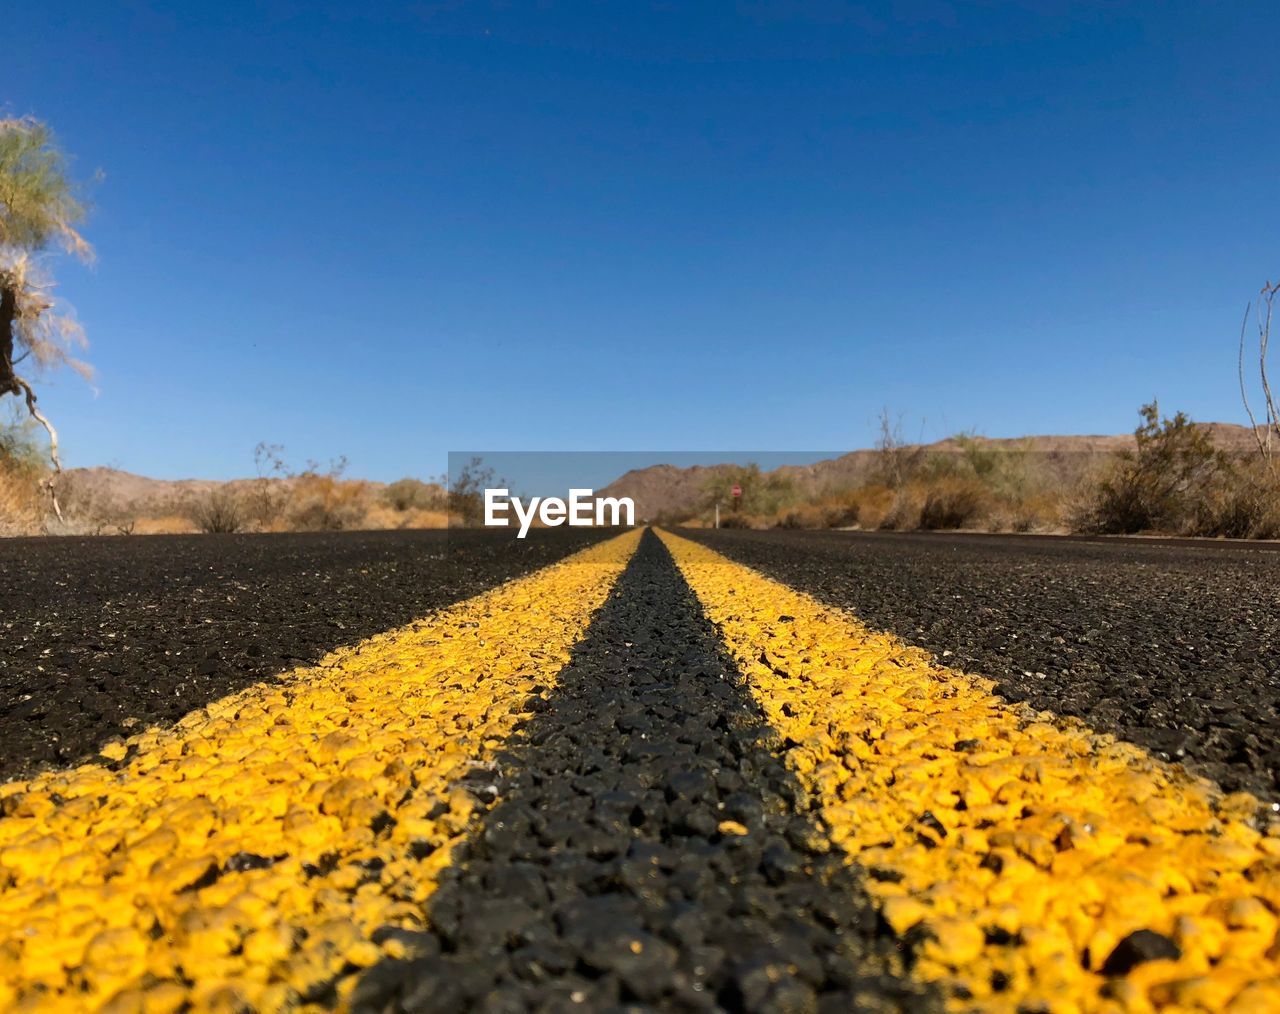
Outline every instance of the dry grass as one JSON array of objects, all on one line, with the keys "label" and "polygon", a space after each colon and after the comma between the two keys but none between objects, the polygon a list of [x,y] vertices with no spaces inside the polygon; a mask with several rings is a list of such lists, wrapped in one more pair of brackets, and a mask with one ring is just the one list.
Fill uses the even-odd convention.
[{"label": "dry grass", "polygon": [[0,426],[0,536],[41,535],[45,529],[45,515],[51,506],[46,491],[40,486],[48,474],[41,447],[29,421],[12,421]]},{"label": "dry grass", "polygon": [[168,514],[152,517],[141,517],[137,519],[132,534],[141,535],[164,534],[189,534],[198,533],[199,529],[189,516],[181,514]]},{"label": "dry grass", "polygon": [[0,465],[0,536],[40,535],[43,531],[43,513],[38,484],[22,471]]},{"label": "dry grass", "polygon": [[[331,474],[308,472],[291,478],[266,480],[272,485],[268,488],[258,481],[246,485],[226,484],[204,495],[192,498],[187,512],[198,530],[214,530],[210,517],[235,518],[235,531],[314,531],[424,529],[448,527],[449,517],[442,507],[421,506],[430,501],[423,497],[389,496],[381,484],[341,478]],[[271,505],[269,510],[263,511],[263,503]]]},{"label": "dry grass", "polygon": [[1003,446],[959,436],[960,453],[895,457],[891,467],[873,468],[867,481],[846,488],[830,489],[809,497],[795,495],[790,502],[770,513],[747,514],[731,520],[730,524],[755,528],[777,527],[815,529],[850,528],[865,530],[898,530],[1065,531],[1068,488],[1046,465],[1042,456],[1031,455],[1017,445]]},{"label": "dry grass", "polygon": [[421,495],[407,498],[387,496],[383,485],[325,475],[307,475],[273,481],[276,508],[267,519],[260,515],[262,487],[258,483],[235,482],[219,484],[207,490],[143,502],[123,502],[106,494],[89,495],[68,482],[62,492],[64,521],[54,519],[48,497],[41,486],[46,470],[0,447],[0,537],[49,534],[76,535],[142,535],[210,532],[375,530],[390,529],[444,529],[451,521],[443,506],[424,506],[432,501]]}]

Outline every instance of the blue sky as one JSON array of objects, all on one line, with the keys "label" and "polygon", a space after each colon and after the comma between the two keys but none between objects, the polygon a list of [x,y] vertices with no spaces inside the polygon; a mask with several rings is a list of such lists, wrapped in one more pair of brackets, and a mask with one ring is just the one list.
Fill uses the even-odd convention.
[{"label": "blue sky", "polygon": [[1268,57],[1269,4],[672,3],[205,4],[41,1],[11,13],[0,107],[49,121],[85,177],[101,168],[87,231],[100,256],[93,269],[60,264],[61,289],[89,331],[95,387],[61,376],[44,393],[73,465],[110,464],[162,477],[244,475],[259,439],[285,444],[291,461],[348,455],[352,474],[381,479],[442,472],[448,449],[847,448],[869,445],[882,406],[903,417],[909,437],[1131,430],[1138,404],[1154,395],[1197,418],[1239,421],[1234,342],[1244,303],[1279,266],[1280,63]]}]

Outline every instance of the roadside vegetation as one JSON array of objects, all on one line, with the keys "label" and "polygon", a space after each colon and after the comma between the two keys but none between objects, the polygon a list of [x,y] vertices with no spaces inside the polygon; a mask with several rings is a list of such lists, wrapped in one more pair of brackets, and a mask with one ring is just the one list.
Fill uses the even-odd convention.
[{"label": "roadside vegetation", "polygon": [[[1069,532],[1124,535],[1147,534],[1254,539],[1280,539],[1280,411],[1268,372],[1269,340],[1280,283],[1267,283],[1246,310],[1240,333],[1237,364],[1241,400],[1249,421],[1250,447],[1218,447],[1212,428],[1195,423],[1183,411],[1164,416],[1156,400],[1141,406],[1132,446],[1106,455],[1061,455],[1032,448],[1030,441],[989,441],[974,433],[961,433],[930,448],[904,442],[900,426],[885,410],[872,463],[857,478],[815,489],[750,465],[716,477],[695,515],[667,520],[699,527],[713,522],[715,504],[721,505],[721,527],[892,530],[972,530],[1018,532]],[[737,483],[743,494],[735,506],[727,491]]]},{"label": "roadside vegetation", "polygon": [[[346,477],[347,460],[341,457],[323,466],[313,460],[297,471],[286,463],[281,445],[262,443],[255,449],[256,477],[220,484],[204,492],[181,497],[159,513],[173,529],[212,533],[363,530],[446,527],[447,499],[442,484],[407,477],[390,484],[375,483]],[[154,522],[147,530],[157,530]]]},{"label": "roadside vegetation", "polygon": [[[706,501],[694,516],[674,520],[699,527],[712,522],[714,504],[721,503],[721,528],[831,528],[891,531],[954,530],[1013,532],[1174,535],[1255,539],[1280,539],[1280,470],[1269,451],[1280,451],[1280,435],[1268,442],[1258,426],[1259,452],[1253,453],[1216,447],[1211,432],[1179,412],[1168,418],[1154,401],[1141,407],[1132,448],[1100,456],[1059,456],[1030,448],[1029,442],[994,442],[970,433],[956,434],[935,451],[900,441],[897,428],[884,425],[873,461],[858,480],[813,490],[750,465],[708,485]],[[734,510],[727,489],[736,482],[743,491],[739,506]]]},{"label": "roadside vegetation", "polygon": [[224,482],[198,481],[160,485],[165,493],[132,493],[126,481],[121,490],[91,473],[67,472],[59,482],[60,517],[54,515],[43,484],[50,472],[43,445],[30,422],[12,422],[0,428],[0,536],[47,534],[80,535],[112,535],[364,530],[445,527],[448,522],[448,498],[441,483],[408,477],[388,484],[346,478],[343,458],[324,466],[311,462],[297,470],[286,465],[279,445],[259,445],[258,458],[261,468],[255,477]]}]

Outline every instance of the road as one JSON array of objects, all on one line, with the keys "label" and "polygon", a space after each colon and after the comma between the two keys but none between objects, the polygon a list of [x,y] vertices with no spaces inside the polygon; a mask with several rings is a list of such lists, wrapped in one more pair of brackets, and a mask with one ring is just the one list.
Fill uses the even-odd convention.
[{"label": "road", "polygon": [[[1274,578],[1280,554],[1241,549],[835,533],[585,533],[499,546],[491,535],[409,535],[11,543],[2,556],[8,576],[6,686],[59,704],[3,715],[0,731],[46,750],[33,758],[10,746],[12,781],[0,786],[0,1008],[407,1011],[616,1009],[743,1010],[1280,1010],[1280,831],[1268,802],[1275,769],[1261,745],[1275,705]],[[1155,708],[1162,694],[1185,716],[1200,702],[1214,721],[1177,723]],[[1172,764],[1167,731],[1184,727],[1190,771]],[[66,707],[62,689],[89,684],[103,705]],[[1215,752],[1227,731],[1241,734],[1234,753]]]},{"label": "road", "polygon": [[322,657],[327,651],[403,624],[557,559],[599,538],[588,529],[560,529],[520,542],[493,533],[452,531],[22,539],[0,540],[0,619],[4,648],[0,653],[0,777],[14,777],[48,765],[78,762],[106,741],[156,723],[175,722],[191,710],[228,693]]},{"label": "road", "polygon": [[1113,540],[1012,536],[830,532],[740,532],[684,533],[747,565],[853,613],[874,628],[887,630],[934,653],[945,664],[996,679],[1003,698],[1086,720],[1093,727],[1139,743],[1167,759],[1186,762],[1229,790],[1246,789],[1272,800],[1280,795],[1280,546],[1199,541]]}]

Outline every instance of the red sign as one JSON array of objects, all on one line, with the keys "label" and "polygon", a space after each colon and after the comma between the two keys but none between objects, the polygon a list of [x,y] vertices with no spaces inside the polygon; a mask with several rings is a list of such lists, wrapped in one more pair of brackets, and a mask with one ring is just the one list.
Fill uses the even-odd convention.
[{"label": "red sign", "polygon": [[734,484],[731,491],[733,499],[740,499],[742,494],[742,489],[740,485]]}]

